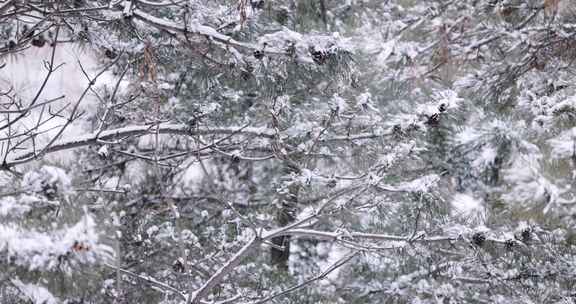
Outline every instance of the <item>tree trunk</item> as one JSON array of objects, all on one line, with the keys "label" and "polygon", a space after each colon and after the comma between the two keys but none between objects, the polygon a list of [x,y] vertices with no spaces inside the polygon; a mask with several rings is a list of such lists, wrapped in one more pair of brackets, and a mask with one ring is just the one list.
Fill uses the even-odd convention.
[{"label": "tree trunk", "polygon": [[[297,185],[290,185],[286,194],[281,197],[282,202],[281,207],[277,212],[276,217],[276,221],[280,227],[285,226],[295,221],[295,212],[297,207],[299,186]],[[288,264],[290,253],[290,236],[280,236],[278,237],[272,238],[273,247],[271,249],[271,263],[281,270],[287,271],[289,268]],[[292,172],[296,171],[295,169],[288,165],[286,170],[288,175]]]}]

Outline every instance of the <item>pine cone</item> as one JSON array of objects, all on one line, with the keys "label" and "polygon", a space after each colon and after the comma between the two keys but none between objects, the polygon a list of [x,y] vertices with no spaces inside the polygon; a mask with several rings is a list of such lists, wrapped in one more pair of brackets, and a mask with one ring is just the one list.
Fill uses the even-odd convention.
[{"label": "pine cone", "polygon": [[486,239],[486,237],[483,233],[479,232],[477,233],[475,233],[472,237],[472,243],[479,247],[483,246],[484,243]]},{"label": "pine cone", "polygon": [[42,35],[40,35],[32,40],[31,43],[34,46],[40,48],[44,46],[46,42],[46,41]]},{"label": "pine cone", "polygon": [[260,60],[261,59],[264,57],[264,52],[260,50],[255,50],[253,54],[255,58]]}]

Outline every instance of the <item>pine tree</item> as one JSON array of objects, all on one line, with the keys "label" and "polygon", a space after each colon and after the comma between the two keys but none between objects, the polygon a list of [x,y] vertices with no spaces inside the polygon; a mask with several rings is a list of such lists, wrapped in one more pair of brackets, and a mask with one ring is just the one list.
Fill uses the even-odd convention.
[{"label": "pine tree", "polygon": [[[575,300],[574,194],[572,189],[575,159],[572,38],[576,7],[568,1],[467,0],[463,1],[351,0],[280,1],[276,0],[106,1],[7,1],[0,5],[0,118],[0,241],[2,302],[61,303],[490,303],[568,303]],[[22,87],[15,80],[36,57],[45,57],[38,81]],[[57,84],[65,76],[74,89]]]}]

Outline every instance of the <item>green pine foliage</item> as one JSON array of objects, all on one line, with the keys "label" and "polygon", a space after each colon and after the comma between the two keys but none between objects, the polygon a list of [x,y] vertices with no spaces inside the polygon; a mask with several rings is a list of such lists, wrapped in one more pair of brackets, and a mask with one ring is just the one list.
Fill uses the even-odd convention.
[{"label": "green pine foliage", "polygon": [[[337,0],[46,1],[29,0],[0,3],[0,155],[3,159],[0,174],[0,285],[1,303],[285,303],[570,303],[575,300],[574,171],[576,157],[573,38],[576,7],[569,0],[523,1],[491,0],[439,1],[373,0]],[[38,56],[46,57],[35,94],[26,93],[16,82],[26,63]],[[63,96],[54,81],[62,71],[61,63],[77,66],[78,75],[68,75],[67,83],[75,85],[78,97]],[[60,54],[69,50],[80,52],[82,57]]]}]

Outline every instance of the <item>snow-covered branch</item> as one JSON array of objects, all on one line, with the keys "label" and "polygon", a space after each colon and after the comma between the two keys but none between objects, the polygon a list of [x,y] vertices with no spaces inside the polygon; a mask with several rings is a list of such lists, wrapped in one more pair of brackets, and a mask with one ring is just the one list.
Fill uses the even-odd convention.
[{"label": "snow-covered branch", "polygon": [[401,236],[385,234],[364,233],[354,232],[332,232],[307,229],[291,229],[278,232],[273,232],[263,238],[270,238],[276,236],[288,235],[297,237],[321,240],[357,239],[363,239],[377,241],[388,241],[411,242],[421,242],[425,243],[432,242],[438,242],[453,241],[457,238],[445,236],[427,237],[423,236],[419,237]]},{"label": "snow-covered branch", "polygon": [[85,216],[75,225],[66,229],[53,232],[44,233],[33,231],[28,231],[18,228],[4,225],[0,225],[0,254],[10,260],[16,265],[33,270],[37,269],[44,270],[53,270],[58,267],[64,267],[68,263],[94,263],[111,258],[112,250],[109,246],[99,243],[94,220],[89,216]]},{"label": "snow-covered branch", "polygon": [[[212,128],[193,128],[184,124],[160,124],[158,125],[136,126],[131,126],[89,134],[69,139],[62,139],[47,147],[42,149],[45,153],[49,153],[97,144],[101,141],[106,142],[121,140],[134,136],[138,136],[148,134],[168,134],[192,136],[207,135],[224,135],[237,134],[262,137],[271,139],[274,135],[270,130],[263,128],[240,127]],[[34,149],[24,151],[10,155],[7,161],[4,165],[5,169],[13,166],[35,160],[40,150]]]},{"label": "snow-covered branch", "polygon": [[214,287],[222,281],[224,277],[231,273],[244,259],[244,258],[250,254],[252,250],[260,244],[261,240],[258,236],[255,236],[246,244],[232,257],[220,268],[198,289],[190,293],[188,297],[187,304],[199,304],[201,299],[205,297]]}]

